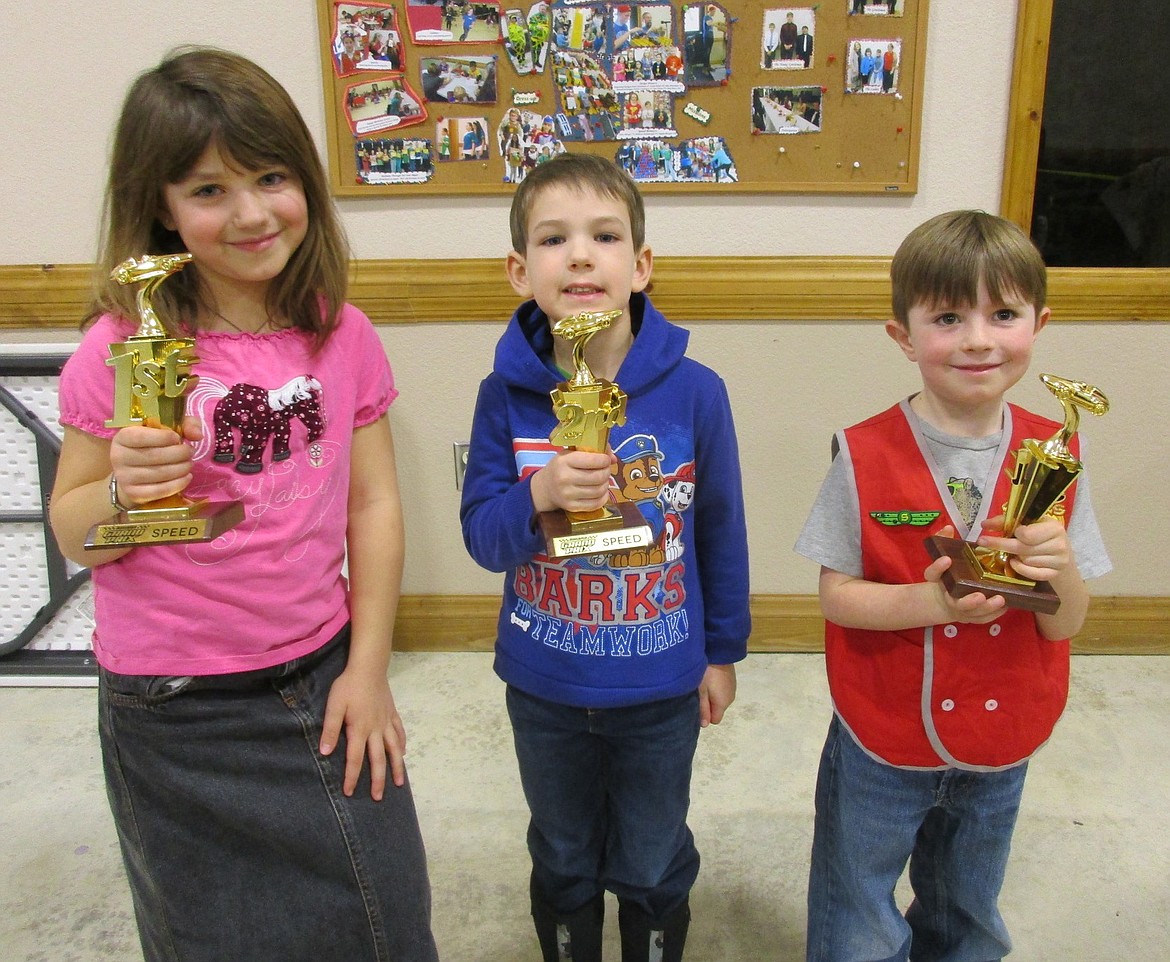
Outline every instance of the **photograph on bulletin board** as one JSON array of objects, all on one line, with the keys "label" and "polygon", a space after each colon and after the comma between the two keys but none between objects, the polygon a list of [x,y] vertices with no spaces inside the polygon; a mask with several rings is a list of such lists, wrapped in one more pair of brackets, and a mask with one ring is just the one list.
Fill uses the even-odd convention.
[{"label": "photograph on bulletin board", "polygon": [[510,193],[534,167],[565,151],[591,152],[613,159],[650,192],[912,193],[916,191],[928,0],[845,1],[790,6],[734,0],[720,2],[635,4],[586,0],[537,0],[531,3],[436,0],[360,3],[318,0],[330,173],[333,191],[340,196]]}]

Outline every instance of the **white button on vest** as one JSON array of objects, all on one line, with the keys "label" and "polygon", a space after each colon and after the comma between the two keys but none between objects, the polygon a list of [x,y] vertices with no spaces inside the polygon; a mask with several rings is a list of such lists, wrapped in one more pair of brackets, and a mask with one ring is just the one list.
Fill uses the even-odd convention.
[{"label": "white button on vest", "polygon": [[953,638],[957,636],[958,632],[958,627],[952,624],[947,624],[944,628],[943,632],[946,637]]},{"label": "white button on vest", "polygon": [[948,712],[952,711],[956,705],[952,699],[944,699],[941,703],[940,707],[943,711]]},{"label": "white button on vest", "polygon": [[998,701],[994,699],[988,699],[985,703],[985,709],[990,712],[991,711],[995,711],[998,707]]},{"label": "white button on vest", "polygon": [[992,637],[996,637],[1000,634],[1002,630],[1002,626],[997,623],[993,623],[989,628],[989,633]]}]

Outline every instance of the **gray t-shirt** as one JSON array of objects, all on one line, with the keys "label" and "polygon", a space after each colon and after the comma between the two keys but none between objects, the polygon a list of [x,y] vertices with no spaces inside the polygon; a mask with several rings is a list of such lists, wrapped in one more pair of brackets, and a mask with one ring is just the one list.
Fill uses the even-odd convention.
[{"label": "gray t-shirt", "polygon": [[[948,491],[955,506],[954,515],[966,522],[966,531],[957,525],[957,536],[968,537],[990,515],[983,505],[984,493],[993,491],[1004,456],[1005,431],[982,438],[968,438],[945,434],[918,417],[905,401],[901,405],[937,483]],[[833,459],[819,493],[794,548],[797,553],[829,569],[855,577],[863,576],[859,501],[843,433],[838,433],[835,444],[842,449]],[[1076,498],[1071,516],[1067,520],[1068,536],[1081,576],[1087,580],[1107,573],[1112,569],[1092,507],[1087,468],[1076,480]],[[1010,439],[1010,411],[1005,407],[1006,438]],[[1081,457],[1084,461],[1086,442],[1081,437]],[[930,563],[924,548],[923,569]]]}]

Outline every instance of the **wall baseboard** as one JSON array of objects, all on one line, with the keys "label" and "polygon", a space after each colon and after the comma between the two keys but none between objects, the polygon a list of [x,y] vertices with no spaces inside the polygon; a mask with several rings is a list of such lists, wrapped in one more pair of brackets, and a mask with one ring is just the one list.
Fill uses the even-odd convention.
[{"label": "wall baseboard", "polygon": [[[491,651],[500,602],[499,595],[411,595],[401,598],[396,628],[395,648],[407,651]],[[1083,631],[1071,643],[1075,654],[1170,654],[1170,597],[1113,597],[1094,597]],[[823,624],[816,595],[757,595],[752,598],[753,632],[748,646],[751,652],[815,653],[823,651]]]}]

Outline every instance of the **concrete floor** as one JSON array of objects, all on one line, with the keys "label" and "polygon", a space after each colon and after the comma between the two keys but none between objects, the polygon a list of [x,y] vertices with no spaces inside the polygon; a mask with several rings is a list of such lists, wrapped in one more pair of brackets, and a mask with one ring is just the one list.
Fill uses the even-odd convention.
[{"label": "concrete floor", "polygon": [[[1032,766],[1002,904],[1017,946],[1013,958],[1042,962],[1163,959],[1170,933],[1170,657],[1081,656],[1074,659],[1072,700],[1057,733]],[[822,659],[815,655],[753,654],[740,668],[739,698],[723,724],[702,734],[695,770],[691,823],[705,862],[691,900],[694,915],[687,955],[694,962],[795,962],[803,957],[804,901],[815,769],[829,714]],[[0,694],[0,959],[4,962],[89,962],[140,959],[127,889],[102,784],[96,738],[94,689],[1,689]],[[433,875],[435,934],[445,962],[521,962],[539,959],[527,914],[526,810],[517,780],[501,684],[490,671],[490,655],[401,653],[392,662],[392,685],[410,737],[408,758]],[[617,960],[615,912],[611,911],[606,958]]]}]

